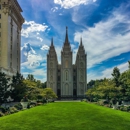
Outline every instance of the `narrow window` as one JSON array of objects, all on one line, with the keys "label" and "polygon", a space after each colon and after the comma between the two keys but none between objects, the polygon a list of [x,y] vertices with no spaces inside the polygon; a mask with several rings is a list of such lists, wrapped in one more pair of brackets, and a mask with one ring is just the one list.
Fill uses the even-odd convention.
[{"label": "narrow window", "polygon": [[66,70],[65,75],[66,82],[68,79],[68,72]]},{"label": "narrow window", "polygon": [[10,62],[10,67],[12,67],[12,62]]}]

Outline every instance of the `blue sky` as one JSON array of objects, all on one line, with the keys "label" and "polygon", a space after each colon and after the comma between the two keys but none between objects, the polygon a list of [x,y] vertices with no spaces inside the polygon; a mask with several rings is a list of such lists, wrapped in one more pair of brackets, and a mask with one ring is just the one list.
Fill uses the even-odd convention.
[{"label": "blue sky", "polygon": [[67,25],[68,27],[69,39],[73,53],[73,63],[75,63],[75,59],[77,50],[79,45],[80,37],[82,37],[83,42],[87,55],[87,78],[88,82],[92,79],[100,79],[105,77],[110,78],[113,69],[116,65],[120,70],[122,72],[128,69],[128,65],[127,61],[130,60],[130,1],[128,0],[27,0],[24,3],[23,0],[18,0],[20,5],[23,10],[22,14],[25,20],[21,33],[21,72],[25,77],[29,74],[34,74],[35,78],[40,80],[45,83],[46,79],[46,57],[51,41],[51,39],[53,36],[55,48],[58,56],[59,64],[60,62],[61,51],[65,37],[65,29]]}]

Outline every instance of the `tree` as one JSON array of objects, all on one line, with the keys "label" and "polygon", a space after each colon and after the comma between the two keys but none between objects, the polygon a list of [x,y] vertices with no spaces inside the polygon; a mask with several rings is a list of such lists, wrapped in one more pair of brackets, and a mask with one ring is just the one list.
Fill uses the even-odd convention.
[{"label": "tree", "polygon": [[115,85],[112,81],[111,79],[103,79],[105,80],[101,83],[103,84],[101,84],[97,87],[97,91],[99,92],[97,92],[100,97],[105,98],[109,101],[110,99],[114,98],[118,98],[120,96],[120,92],[121,88],[119,87],[115,87]]},{"label": "tree", "polygon": [[128,67],[130,71],[130,61],[128,61]]},{"label": "tree", "polygon": [[51,88],[45,88],[44,91],[44,97],[47,99],[57,98],[56,94],[55,94]]},{"label": "tree", "polygon": [[9,83],[10,79],[6,77],[6,75],[5,74],[0,72],[0,106],[1,104],[6,102],[8,97],[9,97],[9,87],[10,87]]},{"label": "tree", "polygon": [[32,81],[36,81],[33,75],[32,74],[28,74],[27,78],[25,79]]},{"label": "tree", "polygon": [[13,100],[16,101],[21,101],[21,100],[26,94],[27,88],[23,81],[24,81],[24,80],[23,76],[19,73],[17,72],[15,76],[12,77],[11,90],[10,89],[11,93],[11,98],[15,99]]},{"label": "tree", "polygon": [[47,86],[47,82],[43,82],[45,83],[41,83],[41,87],[44,88],[48,87]]},{"label": "tree", "polygon": [[41,88],[42,86],[42,84],[40,80],[37,80],[36,83],[36,87],[37,87]]},{"label": "tree", "polygon": [[113,70],[112,77],[113,75],[113,80],[117,88],[118,87],[120,86],[120,78],[119,80],[120,76],[120,71],[116,66]]},{"label": "tree", "polygon": [[26,97],[27,95],[28,99],[33,100],[37,100],[43,98],[43,89],[37,86],[37,82],[31,81],[26,79],[26,80],[23,81],[26,86],[27,90],[26,93]]},{"label": "tree", "polygon": [[92,101],[96,94],[96,90],[95,92],[96,88],[92,88],[88,89],[88,91],[86,93],[87,97],[90,102]]}]

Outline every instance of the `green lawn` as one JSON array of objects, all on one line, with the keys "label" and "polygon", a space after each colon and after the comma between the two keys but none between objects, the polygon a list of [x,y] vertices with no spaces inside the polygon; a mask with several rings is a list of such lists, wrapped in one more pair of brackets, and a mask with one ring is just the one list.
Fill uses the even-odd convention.
[{"label": "green lawn", "polygon": [[0,120],[0,130],[130,130],[130,113],[118,111],[119,110],[114,110],[109,108],[98,106],[93,104],[89,104],[84,102],[54,102],[56,103],[51,103],[46,105],[40,106],[23,111],[7,116],[1,117]]}]

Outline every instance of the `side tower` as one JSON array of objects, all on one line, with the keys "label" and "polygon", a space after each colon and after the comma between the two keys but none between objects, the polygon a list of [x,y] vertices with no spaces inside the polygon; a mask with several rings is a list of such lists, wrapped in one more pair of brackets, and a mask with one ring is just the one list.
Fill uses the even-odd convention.
[{"label": "side tower", "polygon": [[53,39],[52,37],[51,45],[49,51],[49,53],[47,55],[47,87],[53,88],[52,89],[57,95],[57,67],[58,65],[57,56],[54,45],[53,44]]},{"label": "side tower", "polygon": [[81,98],[85,95],[86,89],[86,66],[87,64],[85,51],[84,47],[82,43],[82,37],[80,41],[80,46],[79,46],[76,58],[77,73],[77,97],[81,97]]},{"label": "side tower", "polygon": [[68,37],[68,29],[66,26],[66,33],[65,40],[62,51],[61,52],[61,97],[66,97],[68,98],[73,96],[73,73],[72,58],[72,53]]}]

